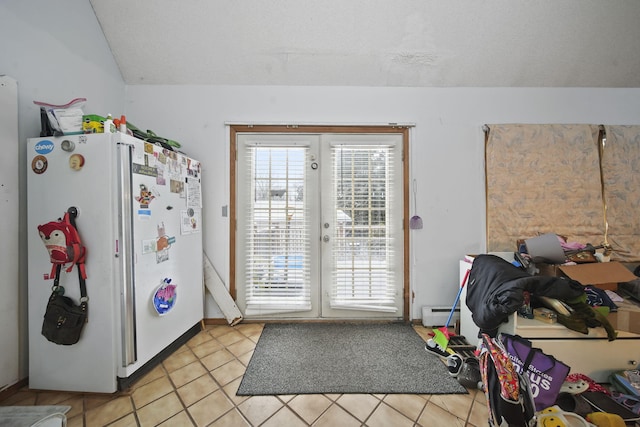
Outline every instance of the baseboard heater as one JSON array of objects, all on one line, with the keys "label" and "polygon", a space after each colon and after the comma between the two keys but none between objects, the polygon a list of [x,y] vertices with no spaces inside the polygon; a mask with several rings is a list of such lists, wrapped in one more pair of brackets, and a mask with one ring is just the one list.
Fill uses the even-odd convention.
[{"label": "baseboard heater", "polygon": [[[448,318],[451,311],[451,307],[447,307],[427,306],[422,307],[422,323],[424,327],[442,326],[446,324]],[[460,317],[460,311],[458,307],[456,307],[452,316],[449,326],[453,326]]]}]

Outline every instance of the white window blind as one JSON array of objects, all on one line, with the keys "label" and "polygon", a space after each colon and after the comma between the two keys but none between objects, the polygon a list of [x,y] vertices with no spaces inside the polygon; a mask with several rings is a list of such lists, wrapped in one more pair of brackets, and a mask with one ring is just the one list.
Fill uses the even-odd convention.
[{"label": "white window blind", "polygon": [[338,224],[334,235],[333,260],[333,284],[330,293],[330,308],[339,309],[395,312],[397,295],[394,246],[396,238],[391,231],[391,227],[395,195],[393,189],[397,173],[394,169],[394,151],[391,145],[365,145],[337,144],[332,146],[334,214],[334,224]]},{"label": "white window blind", "polygon": [[278,143],[277,147],[259,143],[249,145],[242,160],[246,163],[244,169],[248,175],[246,180],[250,185],[245,206],[249,210],[245,213],[246,223],[237,225],[244,230],[246,245],[245,261],[246,281],[246,315],[311,310],[310,289],[309,228],[308,211],[305,201],[305,166],[308,154],[308,147]]}]

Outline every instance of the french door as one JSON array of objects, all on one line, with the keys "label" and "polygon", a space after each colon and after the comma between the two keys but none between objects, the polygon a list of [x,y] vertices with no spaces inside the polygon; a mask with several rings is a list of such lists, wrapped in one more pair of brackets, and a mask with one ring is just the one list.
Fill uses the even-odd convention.
[{"label": "french door", "polygon": [[304,133],[258,133],[244,132],[236,134],[236,175],[235,279],[238,305],[247,318],[403,318],[404,301],[404,218],[402,134]]}]

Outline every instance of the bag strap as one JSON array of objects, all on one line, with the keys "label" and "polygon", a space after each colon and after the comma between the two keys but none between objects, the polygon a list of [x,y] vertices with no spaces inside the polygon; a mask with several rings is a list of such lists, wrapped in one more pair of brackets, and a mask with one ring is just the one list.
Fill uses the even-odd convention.
[{"label": "bag strap", "polygon": [[[88,299],[85,280],[86,276],[86,272],[84,266],[84,253],[76,259],[76,264],[78,268],[78,276],[81,296],[80,301],[80,305],[83,311],[86,311],[88,306]],[[67,210],[68,218],[70,223],[73,227],[75,233],[77,233],[77,228],[75,220],[77,216],[78,212],[76,207],[71,207]],[[80,241],[79,236],[78,237],[78,241]]]},{"label": "bag strap", "polygon": [[74,263],[78,268],[81,273],[83,280],[86,279],[85,258],[86,254],[81,242],[75,219],[77,218],[78,212],[76,207],[70,207],[65,214],[64,217],[65,222],[67,222],[72,226],[70,231],[73,235],[75,241],[81,243],[74,243],[73,248],[74,258],[72,262],[72,267]]},{"label": "bag strap", "polygon": [[529,352],[525,361],[523,361],[523,365],[522,370],[523,373],[527,372],[528,369],[532,361],[535,354],[535,352],[533,348],[531,348]]}]

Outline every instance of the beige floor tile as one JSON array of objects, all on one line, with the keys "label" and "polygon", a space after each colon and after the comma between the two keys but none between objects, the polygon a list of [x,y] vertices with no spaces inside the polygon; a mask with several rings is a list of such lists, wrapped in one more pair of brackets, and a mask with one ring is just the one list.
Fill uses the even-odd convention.
[{"label": "beige floor tile", "polygon": [[265,325],[261,324],[251,324],[240,324],[236,326],[236,330],[255,342],[257,342]]},{"label": "beige floor tile", "polygon": [[225,414],[208,427],[251,427],[247,420],[243,417],[237,409],[234,409]]},{"label": "beige floor tile", "polygon": [[418,420],[418,424],[424,427],[438,426],[457,427],[465,427],[465,420],[461,419],[450,413],[441,407],[433,403],[429,402]]},{"label": "beige floor tile", "polygon": [[259,425],[274,414],[284,406],[284,405],[279,399],[274,396],[253,396],[240,404],[238,408],[251,424],[256,426]]},{"label": "beige floor tile", "polygon": [[261,425],[261,427],[281,427],[285,426],[290,427],[306,427],[309,425],[302,420],[292,411],[289,408],[285,407],[280,410],[274,415]]},{"label": "beige floor tile", "polygon": [[154,381],[136,389],[131,395],[136,409],[140,408],[161,397],[173,392],[173,386],[168,378],[166,376],[157,379]]},{"label": "beige floor tile", "polygon": [[138,417],[141,427],[153,427],[169,419],[183,410],[184,408],[176,393],[171,393],[137,410]]},{"label": "beige floor tile", "polygon": [[160,427],[190,427],[194,426],[194,424],[186,411],[182,411],[158,425]]},{"label": "beige floor tile", "polygon": [[321,416],[313,425],[315,427],[357,427],[361,426],[361,422],[342,408],[335,404],[334,404],[324,413]]},{"label": "beige floor tile", "polygon": [[85,396],[84,402],[85,412],[93,408],[96,408],[105,404],[113,400],[117,397],[121,397],[122,396],[117,396],[97,394],[93,394]]},{"label": "beige floor tile", "polygon": [[84,418],[81,414],[71,418],[67,417],[67,422],[66,427],[83,427],[85,426],[84,422]]},{"label": "beige floor tile", "polygon": [[248,366],[251,359],[254,353],[254,351],[250,351],[236,358],[245,366]]},{"label": "beige floor tile", "polygon": [[207,368],[207,370],[211,371],[225,364],[234,359],[234,355],[225,349],[218,351],[213,353],[201,359],[202,364]]},{"label": "beige floor tile", "polygon": [[188,407],[188,411],[192,418],[194,419],[197,426],[206,426],[219,418],[233,408],[233,404],[220,389]]},{"label": "beige floor tile", "polygon": [[380,403],[381,400],[370,394],[344,394],[337,399],[336,403],[360,420],[364,422]]},{"label": "beige floor tile", "polygon": [[184,351],[189,350],[189,346],[188,343],[185,343],[176,350],[175,349],[174,354],[180,353],[180,352]]},{"label": "beige floor tile", "polygon": [[202,376],[208,372],[200,362],[201,361],[197,361],[178,369],[174,371],[169,374],[173,383],[174,383],[175,387],[180,387],[193,380]]},{"label": "beige floor tile", "polygon": [[37,397],[37,392],[28,390],[21,390],[16,393],[8,397],[0,402],[0,405],[5,406],[11,406],[13,405],[24,406],[35,405]]},{"label": "beige floor tile", "polygon": [[315,394],[317,395],[300,395],[292,397],[287,403],[290,408],[309,424],[312,424],[328,407],[332,405],[332,403],[326,396]]},{"label": "beige floor tile", "polygon": [[138,425],[137,419],[133,413],[131,413],[109,425],[109,427],[137,427]]},{"label": "beige floor tile", "polygon": [[226,347],[234,356],[238,357],[254,350],[256,344],[248,338],[243,338],[243,339]]},{"label": "beige floor tile", "polygon": [[472,405],[473,397],[469,395],[457,394],[450,395],[435,395],[431,397],[430,402],[442,407],[443,409],[459,418],[466,420]]},{"label": "beige floor tile", "polygon": [[223,386],[240,377],[244,374],[245,370],[246,369],[244,365],[236,360],[233,360],[228,363],[222,366],[211,371],[211,374],[218,383]]},{"label": "beige floor tile", "polygon": [[419,395],[403,394],[389,394],[383,400],[384,402],[410,419],[417,420],[422,411],[426,405],[427,401]]},{"label": "beige floor tile", "polygon": [[233,327],[226,325],[215,325],[208,329],[207,330],[207,331],[212,337],[217,338],[226,334],[236,331],[235,327]]},{"label": "beige floor tile", "polygon": [[177,392],[186,407],[190,406],[199,400],[218,390],[219,388],[218,384],[213,379],[210,375],[204,375],[177,389]]},{"label": "beige floor tile", "polygon": [[407,417],[383,402],[375,410],[366,421],[366,425],[370,427],[386,427],[390,426],[399,427],[412,427],[414,424],[414,420]]},{"label": "beige floor tile", "polygon": [[431,338],[433,338],[429,335],[432,333],[432,329],[426,328],[422,326],[415,326],[413,327],[416,333],[425,341],[426,341]]},{"label": "beige floor tile", "polygon": [[58,404],[63,405],[71,406],[71,408],[65,415],[69,418],[75,417],[75,416],[83,414],[84,410],[84,398],[81,394],[77,394],[68,399],[64,400]]},{"label": "beige floor tile", "polygon": [[207,341],[211,340],[213,337],[209,332],[209,330],[204,330],[202,331],[201,331],[189,340],[186,345],[190,348],[196,347]]},{"label": "beige floor tile", "polygon": [[87,410],[85,420],[87,426],[104,426],[133,412],[133,404],[131,398],[128,396],[121,396],[110,401],[100,406]]},{"label": "beige floor tile", "polygon": [[75,395],[72,393],[55,391],[46,392],[38,393],[38,396],[36,402],[37,405],[56,405],[65,400],[69,399]]},{"label": "beige floor tile", "polygon": [[167,372],[164,367],[162,363],[154,367],[151,371],[146,374],[140,379],[130,386],[130,390],[135,390],[135,389],[155,380],[159,378],[167,375]]},{"label": "beige floor tile", "polygon": [[211,354],[224,348],[224,347],[220,342],[213,338],[206,342],[191,349],[196,356],[201,359]]},{"label": "beige floor tile", "polygon": [[476,401],[473,405],[468,419],[468,423],[478,427],[483,427],[488,425],[489,414],[488,409],[485,403],[481,403]]},{"label": "beige floor tile", "polygon": [[239,341],[246,338],[243,334],[234,330],[230,331],[230,332],[220,336],[217,336],[216,339],[226,347],[230,346],[230,345]]},{"label": "beige floor tile", "polygon": [[342,396],[341,394],[325,394],[323,395],[332,401],[334,401],[334,402]]},{"label": "beige floor tile", "polygon": [[198,357],[189,349],[179,353],[175,353],[166,358],[162,363],[166,370],[166,371],[170,373],[190,364],[198,360]]},{"label": "beige floor tile", "polygon": [[226,394],[236,406],[250,397],[248,396],[240,396],[236,395],[238,389],[242,380],[242,377],[240,377],[224,386],[223,389]]}]

